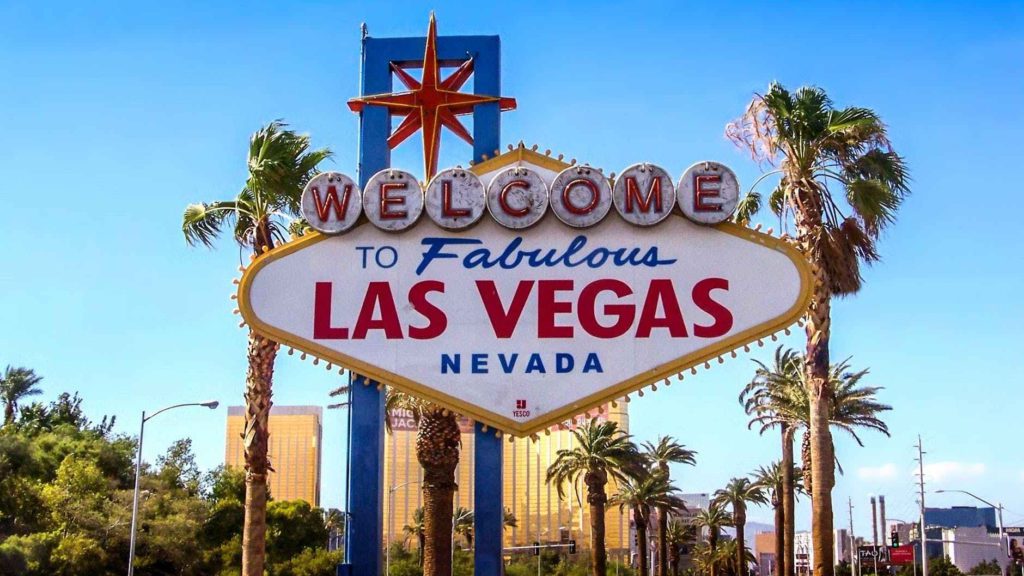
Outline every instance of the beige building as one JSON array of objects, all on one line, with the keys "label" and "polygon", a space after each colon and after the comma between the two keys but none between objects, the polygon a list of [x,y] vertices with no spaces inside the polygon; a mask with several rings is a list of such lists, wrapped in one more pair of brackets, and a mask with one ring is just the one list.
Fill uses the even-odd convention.
[{"label": "beige building", "polygon": [[[273,468],[269,478],[270,496],[276,500],[303,500],[314,506],[320,506],[322,418],[322,408],[315,406],[273,406],[270,413],[268,457]],[[226,465],[239,468],[244,467],[242,434],[244,422],[244,407],[234,406],[228,408],[225,460]]]},{"label": "beige building", "polygon": [[[580,549],[589,547],[590,514],[586,502],[585,487],[581,487],[582,509],[572,487],[566,486],[566,499],[559,499],[556,486],[545,483],[546,468],[554,461],[558,450],[572,448],[576,441],[567,426],[564,430],[553,428],[534,441],[527,438],[504,442],[503,469],[504,506],[516,516],[518,527],[504,529],[504,547],[529,545],[535,541],[557,543],[575,539]],[[393,432],[385,437],[385,455],[384,484],[385,490],[384,531],[386,540],[401,541],[407,539],[402,527],[411,523],[414,510],[422,505],[420,486],[422,475],[415,453],[416,424],[409,414],[396,411],[390,415]],[[460,463],[456,473],[459,490],[456,496],[456,505],[472,510],[474,497],[473,474],[474,435],[471,420],[464,419],[459,422],[463,432]],[[628,558],[631,537],[628,511],[621,514],[617,507],[609,507],[606,513],[606,546],[613,558]],[[592,416],[615,421],[628,432],[627,402],[618,402],[616,406],[606,405],[600,413],[593,411]],[[584,417],[579,417],[566,425],[582,423]],[[408,538],[408,545],[416,546],[416,538]],[[609,496],[615,492],[615,486],[608,485]]]}]

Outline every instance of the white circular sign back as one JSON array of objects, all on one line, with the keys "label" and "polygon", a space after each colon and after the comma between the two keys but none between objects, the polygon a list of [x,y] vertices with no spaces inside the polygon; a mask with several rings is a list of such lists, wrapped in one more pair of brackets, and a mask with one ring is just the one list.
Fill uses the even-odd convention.
[{"label": "white circular sign back", "polygon": [[301,214],[313,229],[326,234],[337,234],[348,230],[358,221],[361,211],[361,191],[354,181],[348,176],[338,172],[323,172],[311,179],[304,188],[300,204]]},{"label": "white circular sign back", "polygon": [[670,176],[663,168],[649,163],[639,163],[626,168],[616,179],[613,190],[613,201],[618,212],[626,221],[639,226],[651,226],[664,220],[673,210],[676,200],[676,193]]},{"label": "white circular sign back", "polygon": [[739,199],[739,184],[735,173],[725,165],[711,161],[703,161],[693,165],[684,172],[678,184],[677,196],[679,205],[685,216],[692,221],[703,224],[716,224],[727,220],[736,209]]},{"label": "white circular sign back", "polygon": [[550,193],[550,201],[551,209],[560,220],[571,227],[584,228],[595,225],[606,216],[612,205],[612,191],[608,179],[596,169],[586,166],[574,166],[564,170],[558,174],[553,182]]},{"label": "white circular sign back", "polygon": [[548,207],[549,200],[547,185],[537,171],[524,167],[511,167],[496,174],[487,188],[487,207],[494,219],[504,226],[513,229],[522,229],[531,226],[542,218]]},{"label": "white circular sign back", "polygon": [[459,168],[452,168],[440,172],[431,180],[425,192],[425,206],[428,216],[437,224],[443,228],[451,230],[465,229],[479,220],[485,211],[485,189],[483,184],[473,172]]},{"label": "white circular sign back", "polygon": [[423,194],[416,177],[407,172],[393,169],[385,169],[373,175],[365,186],[363,196],[363,208],[367,217],[374,225],[383,230],[395,232],[407,229],[414,224],[423,211]]}]

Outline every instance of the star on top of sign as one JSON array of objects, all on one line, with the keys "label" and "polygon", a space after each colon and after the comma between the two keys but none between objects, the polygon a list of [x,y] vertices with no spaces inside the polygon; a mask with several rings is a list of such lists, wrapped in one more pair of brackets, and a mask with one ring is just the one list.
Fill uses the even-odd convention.
[{"label": "star on top of sign", "polygon": [[404,64],[391,63],[391,69],[408,90],[403,92],[367,96],[350,99],[349,106],[353,112],[361,112],[365,106],[379,106],[388,109],[391,115],[405,117],[387,140],[388,147],[392,149],[422,128],[425,179],[429,180],[437,171],[441,126],[446,127],[469,144],[473,145],[473,138],[457,116],[471,114],[476,105],[488,103],[498,103],[502,111],[516,109],[515,98],[471,94],[459,91],[473,73],[474,58],[469,58],[444,80],[440,79],[440,66],[437,54],[436,21],[432,12],[430,17],[424,57],[422,62],[423,74],[419,82],[402,67],[416,67],[418,63]]}]

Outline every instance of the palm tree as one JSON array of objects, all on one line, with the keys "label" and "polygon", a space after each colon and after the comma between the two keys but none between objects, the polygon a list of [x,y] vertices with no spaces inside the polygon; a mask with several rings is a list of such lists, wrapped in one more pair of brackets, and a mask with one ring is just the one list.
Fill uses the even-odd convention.
[{"label": "palm tree", "polygon": [[746,575],[746,565],[744,553],[745,549],[745,528],[747,503],[768,504],[763,487],[746,477],[734,478],[723,488],[715,491],[715,500],[721,504],[729,504],[732,508],[733,522],[736,532],[736,539],[740,544],[737,548],[735,560],[736,564],[736,573],[740,575]]},{"label": "palm tree", "polygon": [[[712,501],[709,505],[707,509],[701,510],[695,515],[694,520],[695,525],[699,528],[707,530],[707,549],[709,557],[713,558],[717,551],[719,541],[722,527],[729,526],[733,523],[729,516],[722,506],[720,502]],[[716,576],[717,573],[715,564],[713,561],[706,564],[708,576]]]},{"label": "palm tree", "polygon": [[[857,293],[862,285],[861,263],[869,264],[879,259],[876,243],[882,230],[895,220],[895,215],[909,190],[909,177],[903,159],[892,149],[884,123],[873,110],[858,107],[836,108],[823,89],[805,86],[792,93],[776,82],[771,84],[764,95],[756,95],[740,119],[726,126],[727,137],[750,152],[756,160],[777,165],[781,177],[767,203],[782,220],[791,215],[798,245],[809,260],[815,280],[806,325],[806,379],[810,401],[810,444],[813,468],[808,471],[814,479],[812,497],[812,534],[815,560],[814,573],[818,576],[833,576],[833,517],[831,493],[834,482],[834,451],[829,426],[831,390],[829,380],[830,303],[833,295],[843,296]],[[748,194],[743,201],[739,219],[748,219],[760,206],[760,195]]]},{"label": "palm tree", "polygon": [[[182,228],[187,244],[211,247],[225,226],[231,226],[231,235],[241,248],[251,250],[254,258],[284,240],[290,220],[298,213],[303,187],[316,173],[318,164],[331,155],[328,149],[310,150],[309,136],[296,134],[279,121],[274,121],[251,135],[248,156],[248,180],[234,199],[188,205],[184,211]],[[250,330],[245,398],[246,407],[243,433],[246,476],[246,494],[242,560],[244,576],[263,576],[265,562],[267,475],[270,469],[267,453],[268,433],[267,426],[271,405],[273,369],[279,344]]]},{"label": "palm tree", "polygon": [[518,528],[518,521],[516,516],[510,509],[506,507],[503,512],[503,529],[508,528]]},{"label": "palm tree", "polygon": [[4,404],[4,426],[11,425],[14,421],[19,401],[23,398],[42,394],[42,390],[37,387],[43,378],[35,374],[34,370],[22,367],[13,367],[8,365],[5,369],[3,376],[0,380],[0,399]]},{"label": "palm tree", "polygon": [[467,548],[472,548],[474,535],[473,531],[474,525],[474,512],[471,510],[459,505],[454,512],[455,523],[454,524],[454,533],[463,536],[467,544]]},{"label": "palm tree", "polygon": [[629,476],[619,485],[619,492],[610,499],[610,503],[619,505],[620,511],[627,508],[632,512],[637,538],[640,574],[648,574],[648,544],[647,531],[651,521],[651,512],[654,507],[667,512],[684,510],[685,506],[677,488],[672,485],[667,475],[657,468],[651,471]]},{"label": "palm tree", "polygon": [[403,532],[409,536],[415,536],[418,542],[419,560],[421,568],[424,562],[425,536],[424,521],[424,510],[421,506],[414,510],[412,518],[412,522],[403,526]]},{"label": "palm tree", "polygon": [[776,545],[777,571],[780,576],[793,576],[795,572],[794,561],[795,529],[795,491],[793,439],[796,429],[805,423],[805,419],[797,406],[806,395],[802,379],[803,370],[802,359],[796,351],[779,346],[775,351],[774,362],[771,366],[756,360],[757,368],[753,379],[741,392],[739,399],[747,414],[752,417],[747,427],[759,426],[761,435],[773,428],[779,428],[781,433],[782,455],[781,468],[782,478],[781,506],[776,509]]},{"label": "palm tree", "polygon": [[[722,568],[723,574],[727,576],[747,576],[747,571],[745,567],[751,564],[756,564],[756,559],[750,550],[737,539],[728,539],[720,544],[717,555],[719,564]],[[744,568],[743,572],[737,572],[737,567],[736,558],[741,558],[740,562]]]},{"label": "palm tree", "polygon": [[[792,565],[792,559],[787,559],[787,549],[784,544],[784,538],[778,536],[787,530],[783,503],[784,497],[784,486],[785,466],[780,462],[774,462],[767,466],[760,466],[754,474],[755,482],[767,492],[775,515],[775,555],[776,559],[775,572],[777,576],[782,576],[784,572],[786,563]],[[791,471],[791,482],[799,482],[802,470],[798,467]]]},{"label": "palm tree", "polygon": [[674,518],[669,521],[666,537],[668,544],[668,563],[673,576],[678,576],[681,558],[684,547],[694,540],[693,526],[677,518]]},{"label": "palm tree", "polygon": [[[670,463],[675,463],[695,465],[696,451],[690,450],[670,436],[659,437],[657,444],[647,442],[643,444],[646,459],[664,475],[666,479],[670,479]],[[657,508],[658,524],[658,554],[657,558],[659,567],[658,574],[662,576],[668,576],[668,545],[667,536],[669,517],[669,510],[660,506]]]},{"label": "palm tree", "polygon": [[605,546],[605,506],[608,500],[605,488],[610,478],[620,483],[626,479],[624,469],[634,465],[638,458],[636,446],[630,441],[630,436],[618,428],[617,423],[610,421],[600,422],[595,418],[572,431],[576,446],[571,449],[558,449],[554,462],[547,469],[546,482],[555,482],[560,499],[565,497],[565,484],[571,484],[578,501],[580,501],[580,482],[586,486],[588,503],[590,508],[592,553],[591,560],[592,576],[605,576],[607,569],[607,556]]}]

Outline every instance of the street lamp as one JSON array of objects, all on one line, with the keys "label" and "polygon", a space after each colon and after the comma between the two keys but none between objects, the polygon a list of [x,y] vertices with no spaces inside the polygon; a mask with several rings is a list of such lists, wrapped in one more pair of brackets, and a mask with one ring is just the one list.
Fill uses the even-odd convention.
[{"label": "street lamp", "polygon": [[[394,509],[394,493],[401,488],[411,485],[423,483],[419,480],[406,482],[398,485],[393,485],[389,487],[388,526],[388,533],[386,541],[386,560],[385,575],[390,574],[390,548],[392,533],[394,529],[393,523]],[[424,552],[420,550],[421,556]],[[348,537],[346,532],[346,538]]]},{"label": "street lamp", "polygon": [[998,509],[997,518],[999,534],[999,544],[1000,552],[1003,553],[1004,528],[1003,523],[1002,512],[1003,508],[1001,504],[994,504],[968,491],[954,489],[946,490],[940,489],[935,491],[937,493],[951,493],[953,492],[965,494],[993,508]]},{"label": "street lamp", "polygon": [[161,409],[148,416],[144,410],[142,413],[139,438],[137,447],[133,505],[131,525],[128,576],[134,576],[134,562],[140,490],[141,465],[142,451],[145,423],[149,420],[162,413],[177,408],[191,406],[200,406],[215,410],[219,406],[219,402],[215,400],[199,403],[185,403],[169,406]]}]

